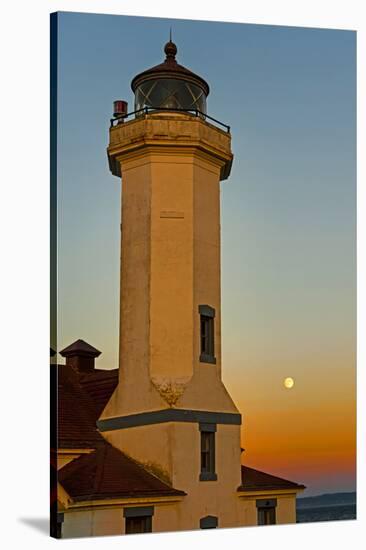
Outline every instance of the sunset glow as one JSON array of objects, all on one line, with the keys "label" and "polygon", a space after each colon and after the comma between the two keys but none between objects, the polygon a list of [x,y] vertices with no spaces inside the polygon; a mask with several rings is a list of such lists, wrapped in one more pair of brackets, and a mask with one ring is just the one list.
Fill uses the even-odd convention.
[{"label": "sunset glow", "polygon": [[[234,160],[230,180],[221,183],[221,316],[222,378],[242,417],[242,462],[249,466],[306,484],[305,495],[356,490],[356,269],[355,74],[355,33],[349,31],[176,20],[173,31],[183,57],[178,60],[202,75],[209,81],[208,113],[231,127]],[[142,25],[138,17],[118,18],[99,15],[64,14],[60,20],[60,33],[64,38],[59,49],[60,108],[59,175],[59,274],[59,349],[81,337],[102,351],[97,367],[109,369],[118,367],[120,246],[120,187],[108,172],[105,153],[112,97],[132,102],[130,82],[137,68],[158,64],[162,52],[148,51],[145,44],[160,44],[170,29],[167,20],[153,18]],[[197,56],[197,39],[201,50],[203,45],[209,54]]]}]

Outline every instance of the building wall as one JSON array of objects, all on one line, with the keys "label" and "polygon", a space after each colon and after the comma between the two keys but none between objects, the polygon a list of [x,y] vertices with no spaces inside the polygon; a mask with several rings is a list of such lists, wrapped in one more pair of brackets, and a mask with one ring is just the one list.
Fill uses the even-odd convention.
[{"label": "building wall", "polygon": [[78,456],[72,455],[70,456],[62,456],[58,457],[57,464],[57,468],[58,470],[65,466],[67,464],[71,462],[75,459],[79,457]]},{"label": "building wall", "polygon": [[[221,300],[220,277],[220,181],[222,165],[231,160],[230,135],[211,126],[198,118],[175,114],[151,116],[112,128],[109,153],[121,167],[122,179],[121,297],[120,372],[119,384],[101,416],[105,419],[172,407],[202,411],[239,413],[221,380]],[[198,423],[170,422],[104,432],[104,436],[116,447],[142,463],[155,474],[188,494],[179,506],[179,529],[195,529],[200,517],[219,514],[222,527],[238,525],[236,488],[241,484],[240,457],[240,425],[217,424],[216,457],[217,481],[199,481],[200,467],[200,432]],[[200,362],[200,324],[199,305],[209,305],[215,309],[215,363]]]},{"label": "building wall", "polygon": [[193,287],[194,303],[193,307],[194,311],[193,319],[194,333],[194,356],[195,370],[199,369],[203,364],[199,362],[200,350],[200,331],[198,309],[199,304],[207,304],[215,309],[215,352],[217,377],[221,378],[221,276],[220,253],[221,244],[220,239],[220,171],[218,167],[198,157],[194,164],[194,199],[193,203],[194,219],[194,239],[193,246],[194,268],[194,276]]},{"label": "building wall", "polygon": [[65,449],[59,448],[57,452],[57,469],[59,470],[67,464],[78,458],[83,454],[87,454],[93,452],[94,448],[88,449],[83,448],[81,449]]},{"label": "building wall", "polygon": [[124,533],[124,521],[122,507],[116,508],[108,508],[100,510],[70,511],[64,512],[64,521],[62,527],[62,538],[69,538],[95,536],[110,535],[119,535]]},{"label": "building wall", "polygon": [[253,526],[258,525],[257,514],[256,500],[264,498],[277,498],[276,515],[276,524],[283,524],[296,523],[296,493],[282,495],[275,492],[269,493],[267,491],[265,495],[256,494],[256,496],[240,497],[240,521],[242,521],[245,526]]},{"label": "building wall", "polygon": [[200,432],[198,423],[171,423],[151,425],[108,432],[108,437],[113,444],[134,458],[142,462],[151,472],[172,484],[177,489],[185,491],[187,495],[180,504],[180,524],[179,529],[194,529],[199,518],[209,515],[219,516],[221,525],[225,527],[236,526],[242,524],[239,519],[237,489],[241,482],[240,449],[240,425],[218,425],[215,436],[216,464],[217,481],[200,481]]},{"label": "building wall", "polygon": [[193,303],[193,189],[194,185],[193,172],[193,155],[161,154],[154,154],[150,157],[152,178],[151,227],[150,292],[147,298],[150,303],[150,376],[156,385],[167,383],[186,383],[193,374],[193,325],[192,321]]},{"label": "building wall", "polygon": [[[212,373],[216,374],[216,393],[221,391],[225,409],[219,409],[220,403],[211,403],[211,410],[237,411],[221,381],[220,240],[220,179],[222,166],[231,160],[230,135],[213,127],[194,117],[167,114],[138,119],[111,129],[109,155],[120,168],[122,175],[121,299],[120,308],[120,382],[102,414],[102,419],[174,406],[186,406],[179,399],[183,392],[187,394],[192,408],[205,410],[206,389],[212,378]],[[215,310],[215,346],[216,366],[200,363],[200,319],[198,309],[199,304],[211,305]],[[192,379],[194,387],[187,387]]]},{"label": "building wall", "polygon": [[[184,497],[183,501],[154,504],[154,514],[152,520],[152,532],[158,532],[191,530],[200,529],[200,519],[208,515],[218,516],[218,528],[225,527],[244,527],[257,525],[257,517],[256,498],[251,497],[245,498],[239,497],[235,494],[226,494],[220,503],[216,496],[217,492],[212,492],[212,502],[200,506],[196,501],[197,495],[193,491],[189,498]],[[114,508],[110,507],[103,509],[76,511],[70,509],[64,513],[64,521],[62,529],[62,538],[69,538],[91,536],[116,535],[125,534],[124,505],[119,505]],[[296,523],[296,495],[278,495],[274,492],[270,498],[277,497],[276,524]]]},{"label": "building wall", "polygon": [[277,499],[277,523],[279,524],[296,523],[296,495],[291,495],[293,496],[284,497]]}]

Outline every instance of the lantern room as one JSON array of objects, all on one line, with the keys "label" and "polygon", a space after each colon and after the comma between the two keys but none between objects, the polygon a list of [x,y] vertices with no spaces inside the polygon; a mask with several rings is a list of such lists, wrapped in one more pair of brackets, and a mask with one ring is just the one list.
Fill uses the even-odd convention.
[{"label": "lantern room", "polygon": [[161,110],[173,110],[196,111],[206,114],[206,99],[209,93],[209,87],[206,81],[202,78],[176,62],[177,47],[170,39],[163,49],[167,57],[164,62],[141,73],[135,76],[131,83],[132,89],[135,95],[135,111],[139,111],[145,108]]}]

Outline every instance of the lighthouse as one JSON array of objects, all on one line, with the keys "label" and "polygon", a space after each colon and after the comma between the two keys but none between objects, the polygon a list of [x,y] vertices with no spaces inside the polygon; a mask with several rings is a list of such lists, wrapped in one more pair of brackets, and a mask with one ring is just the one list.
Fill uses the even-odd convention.
[{"label": "lighthouse", "polygon": [[95,364],[102,351],[79,338],[61,351],[66,363],[57,367],[57,446],[53,450],[52,466],[57,483],[52,492],[52,533],[55,538],[186,530],[296,522],[296,495],[306,487],[241,464],[240,437],[242,418],[223,382],[221,347],[220,234],[220,183],[228,179],[233,161],[230,128],[211,116],[206,105],[210,90],[205,79],[177,63],[177,47],[170,39],[164,48],[165,58],[161,64],[137,74],[131,83],[135,104],[129,114],[127,101],[115,100],[107,150],[110,171],[121,184],[120,344],[118,369],[101,369]]},{"label": "lighthouse", "polygon": [[165,59],[162,63],[135,76],[131,84],[135,99],[135,108],[131,117],[116,118],[111,124],[108,151],[110,171],[122,181],[121,238],[120,338],[119,382],[98,422],[98,428],[109,441],[175,487],[187,492],[182,512],[184,528],[196,528],[196,516],[220,516],[220,526],[236,526],[236,500],[232,496],[241,482],[240,447],[241,416],[222,381],[220,259],[220,182],[229,178],[233,158],[230,129],[207,114],[208,84],[203,78],[177,63],[177,46],[171,40],[164,46]]}]

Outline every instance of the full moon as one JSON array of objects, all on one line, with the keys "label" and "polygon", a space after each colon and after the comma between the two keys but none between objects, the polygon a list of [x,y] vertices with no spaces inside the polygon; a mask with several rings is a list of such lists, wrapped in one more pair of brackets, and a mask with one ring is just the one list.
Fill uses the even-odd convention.
[{"label": "full moon", "polygon": [[290,377],[286,377],[284,381],[284,385],[286,389],[290,389],[294,386],[294,382],[293,378]]}]

